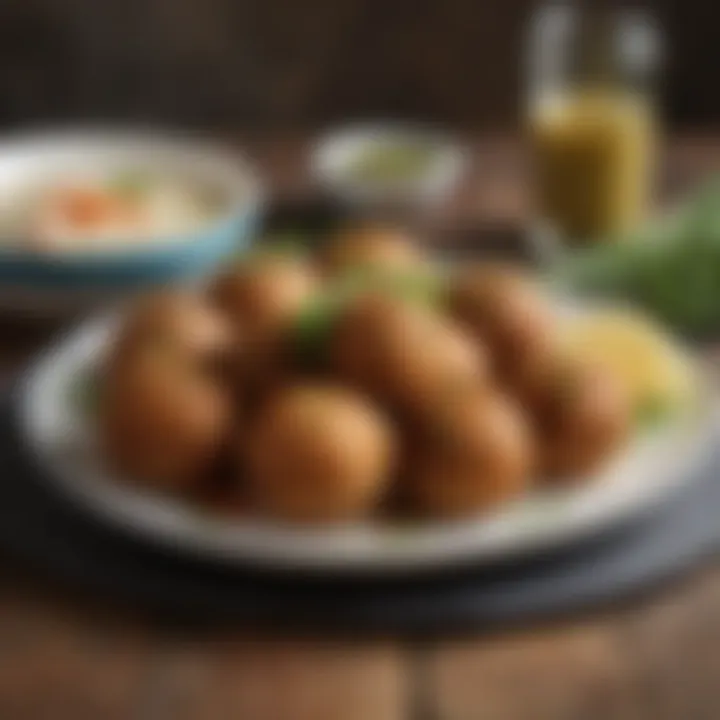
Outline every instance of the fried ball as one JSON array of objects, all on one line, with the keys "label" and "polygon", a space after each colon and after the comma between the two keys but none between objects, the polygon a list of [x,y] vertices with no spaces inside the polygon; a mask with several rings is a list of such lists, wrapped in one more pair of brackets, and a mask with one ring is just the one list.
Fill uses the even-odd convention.
[{"label": "fried ball", "polygon": [[301,258],[279,255],[268,255],[239,266],[219,277],[210,291],[215,302],[231,321],[238,334],[243,337],[243,360],[237,374],[246,382],[263,386],[273,385],[277,378],[284,375],[288,363],[285,334],[288,324],[317,289],[317,279],[313,267]]},{"label": "fried ball", "polygon": [[585,475],[596,470],[619,448],[630,432],[632,412],[630,398],[622,383],[604,367],[561,358],[553,371],[547,370],[544,385],[536,388],[533,404],[543,475],[551,479],[566,479]]},{"label": "fried ball", "polygon": [[486,357],[481,346],[464,333],[448,319],[423,306],[380,294],[369,294],[360,297],[348,307],[337,323],[330,340],[330,362],[337,375],[345,381],[365,391],[398,411],[410,414],[423,414],[432,411],[434,405],[443,395],[461,387],[474,387],[486,381]]},{"label": "fried ball", "polygon": [[500,374],[509,376],[511,380],[517,367],[524,362],[532,364],[534,354],[543,351],[554,334],[554,321],[549,306],[530,280],[520,271],[510,266],[497,263],[484,263],[476,266],[460,274],[451,284],[449,292],[449,304],[451,315],[479,339],[486,342]]},{"label": "fried ball", "polygon": [[313,267],[304,259],[294,256],[268,254],[242,264],[219,276],[211,290],[211,294],[219,307],[225,311],[229,318],[243,330],[251,334],[262,334],[275,331],[287,321],[316,290],[317,280]]},{"label": "fried ball", "polygon": [[566,354],[557,341],[555,334],[547,337],[547,342],[538,342],[533,352],[517,357],[504,368],[499,368],[497,374],[501,384],[507,392],[517,398],[525,408],[531,412],[544,402],[548,380],[555,374],[560,364],[566,361]]},{"label": "fried ball", "polygon": [[394,270],[408,270],[418,268],[424,260],[423,255],[409,234],[398,228],[367,225],[343,230],[334,237],[330,239],[322,254],[322,260],[325,267],[331,274],[340,274],[357,267],[375,267]]},{"label": "fried ball", "polygon": [[411,505],[424,514],[437,517],[458,517],[476,514],[522,495],[528,487],[535,460],[532,432],[526,416],[512,400],[496,392],[460,393],[440,405],[411,450],[407,474],[403,477],[404,494]]},{"label": "fried ball", "polygon": [[250,434],[247,449],[248,481],[253,498],[259,510],[269,516],[295,522],[332,522],[361,516],[377,506],[387,487],[393,471],[395,452],[392,428],[381,413],[363,396],[342,387],[318,385],[294,386],[278,395],[262,410]]},{"label": "fried ball", "polygon": [[138,299],[125,318],[110,356],[110,362],[119,361],[150,345],[162,347],[170,353],[180,354],[184,359],[202,365],[223,363],[236,350],[236,337],[230,324],[208,303],[200,296],[187,291],[168,290],[154,293]]},{"label": "fried ball", "polygon": [[227,436],[231,421],[231,409],[227,395],[218,384],[177,356],[150,346],[127,358],[124,362],[110,368],[104,377],[99,403],[99,440],[111,465],[124,476],[158,490],[186,491],[191,489],[213,470],[220,449]]}]

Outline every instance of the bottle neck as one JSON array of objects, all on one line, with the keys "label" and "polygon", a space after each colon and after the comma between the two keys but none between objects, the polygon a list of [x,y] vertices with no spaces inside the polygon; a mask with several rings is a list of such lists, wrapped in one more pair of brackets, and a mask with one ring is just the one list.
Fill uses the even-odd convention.
[{"label": "bottle neck", "polygon": [[573,35],[570,68],[570,76],[573,82],[579,84],[641,89],[651,75],[657,60],[653,48],[657,49],[657,36],[649,16],[640,10],[633,10],[612,0],[580,0],[577,10],[575,31]]},{"label": "bottle neck", "polygon": [[549,2],[541,6],[533,17],[532,33],[528,47],[528,101],[530,109],[549,96],[558,95],[578,89],[594,88],[652,95],[655,77],[660,57],[660,35],[651,15],[639,9],[633,9],[618,1],[608,0],[567,0],[563,2]]}]

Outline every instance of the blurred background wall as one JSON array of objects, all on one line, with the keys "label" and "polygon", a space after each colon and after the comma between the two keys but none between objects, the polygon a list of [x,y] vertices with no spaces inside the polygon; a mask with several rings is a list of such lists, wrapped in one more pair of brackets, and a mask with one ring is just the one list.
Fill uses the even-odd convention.
[{"label": "blurred background wall", "polygon": [[[0,124],[5,127],[32,122],[85,119],[152,120],[204,127],[273,128],[305,128],[351,117],[398,115],[445,121],[476,129],[507,128],[515,124],[525,27],[534,3],[529,0],[1,0],[0,5]],[[720,98],[715,77],[720,51],[717,35],[720,5],[716,0],[659,0],[645,3],[655,8],[666,29],[669,55],[663,93],[666,115],[675,124],[706,125],[720,119]]]}]

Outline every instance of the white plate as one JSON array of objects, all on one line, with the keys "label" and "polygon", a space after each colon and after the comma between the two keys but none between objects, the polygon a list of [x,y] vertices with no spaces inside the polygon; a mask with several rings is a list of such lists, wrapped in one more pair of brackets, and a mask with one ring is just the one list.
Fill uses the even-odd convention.
[{"label": "white plate", "polygon": [[106,317],[89,321],[45,354],[30,372],[23,390],[21,418],[29,445],[46,476],[63,493],[95,515],[147,540],[207,559],[257,564],[265,567],[362,572],[427,570],[465,561],[490,562],[558,546],[598,532],[648,510],[684,484],[715,441],[718,415],[716,400],[712,392],[698,392],[698,403],[691,411],[664,426],[641,435],[599,475],[569,490],[538,492],[480,518],[454,522],[432,522],[409,527],[367,522],[326,529],[294,528],[260,520],[230,519],[212,515],[180,500],[143,493],[112,477],[96,452],[91,419],[74,397],[79,382],[93,370],[113,331],[114,319]]}]

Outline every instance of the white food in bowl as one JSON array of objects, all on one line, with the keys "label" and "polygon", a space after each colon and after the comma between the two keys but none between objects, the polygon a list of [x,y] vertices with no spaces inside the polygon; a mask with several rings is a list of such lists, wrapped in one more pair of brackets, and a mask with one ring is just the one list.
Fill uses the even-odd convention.
[{"label": "white food in bowl", "polygon": [[94,180],[71,180],[29,193],[18,203],[22,210],[14,215],[14,238],[25,238],[29,247],[36,250],[55,250],[97,247],[115,243],[140,244],[195,230],[212,218],[212,206],[202,201],[200,190],[168,178],[157,177],[143,181],[145,185],[139,190],[115,188],[113,178]]},{"label": "white food in bowl", "polygon": [[[64,259],[90,251],[103,251],[102,255],[148,248],[155,242],[165,244],[190,240],[215,224],[257,208],[261,200],[261,183],[254,171],[239,154],[182,133],[88,128],[65,131],[41,132],[5,136],[0,142],[0,248],[11,254],[27,252],[51,255]],[[71,220],[57,203],[67,192],[81,192],[116,197],[127,190],[129,195],[138,190],[142,196],[131,212],[110,213],[100,222],[88,223],[85,227]]]}]

